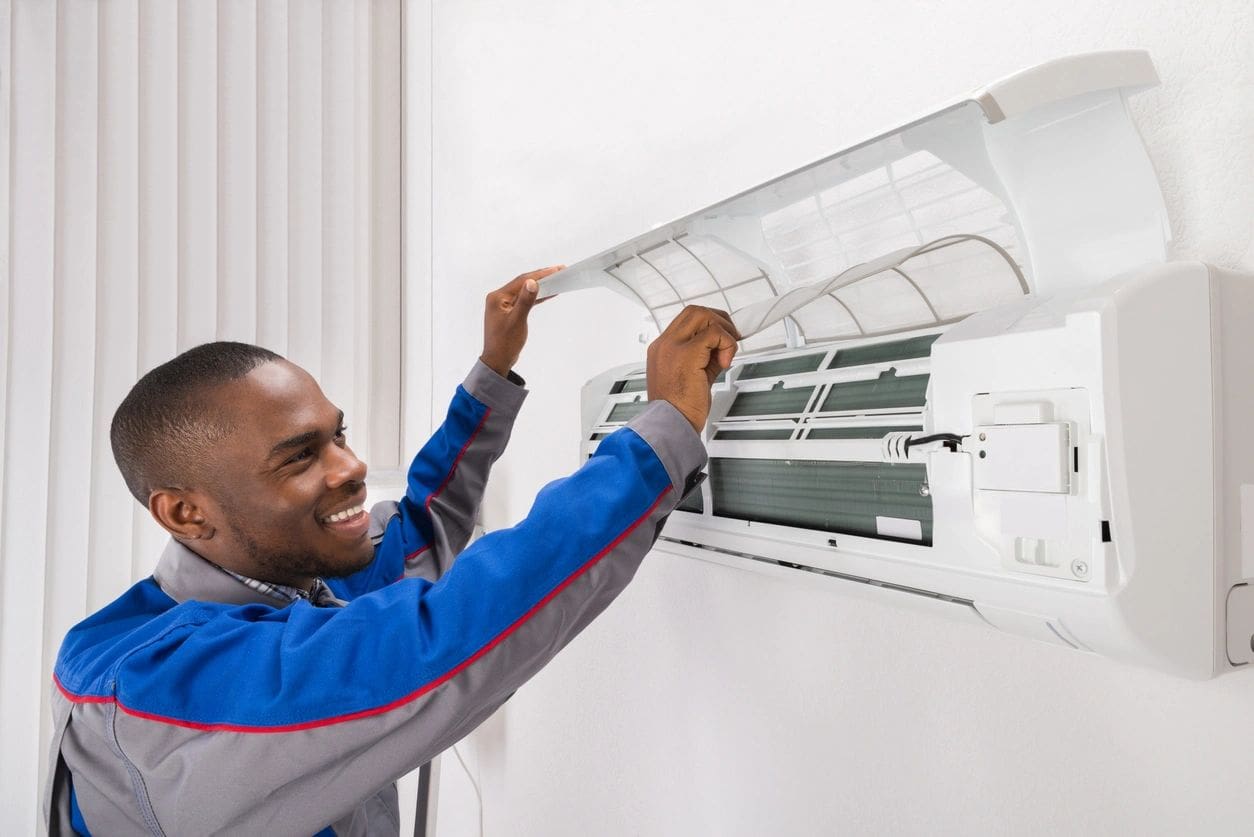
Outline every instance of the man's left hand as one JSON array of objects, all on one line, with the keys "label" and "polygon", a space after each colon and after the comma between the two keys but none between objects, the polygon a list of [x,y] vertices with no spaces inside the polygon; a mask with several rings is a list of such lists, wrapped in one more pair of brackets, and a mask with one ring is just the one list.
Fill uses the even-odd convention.
[{"label": "man's left hand", "polygon": [[479,360],[503,377],[507,376],[517,362],[527,338],[527,318],[531,309],[535,305],[539,290],[539,281],[563,268],[559,265],[522,274],[503,287],[488,294],[485,302],[484,348]]}]

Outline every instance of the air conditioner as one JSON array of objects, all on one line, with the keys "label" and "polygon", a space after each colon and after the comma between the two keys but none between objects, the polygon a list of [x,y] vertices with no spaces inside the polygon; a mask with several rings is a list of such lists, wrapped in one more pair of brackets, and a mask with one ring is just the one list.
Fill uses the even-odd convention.
[{"label": "air conditioner", "polygon": [[[1158,183],[1124,101],[1130,93],[1158,82],[1148,54],[1128,50],[1068,57],[1018,73],[919,119],[577,263],[546,282],[545,294],[605,285],[641,303],[660,330],[689,302],[730,310],[746,339],[733,367],[716,382],[708,426],[709,479],[668,519],[659,550],[863,593],[1186,677],[1207,678],[1254,661],[1254,384],[1254,277],[1197,263],[1167,261],[1169,230]],[[584,387],[582,455],[644,408],[646,396],[643,366],[610,369]]]}]

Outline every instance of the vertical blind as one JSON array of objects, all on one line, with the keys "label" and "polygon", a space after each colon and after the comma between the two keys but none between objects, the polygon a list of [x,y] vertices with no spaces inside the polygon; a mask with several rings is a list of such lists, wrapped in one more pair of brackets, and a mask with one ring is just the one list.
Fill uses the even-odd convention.
[{"label": "vertical blind", "polygon": [[188,347],[216,338],[261,343],[306,367],[347,414],[353,446],[373,467],[396,467],[401,434],[401,0],[343,0],[339,2],[110,0],[0,0],[0,162],[0,346],[0,477],[0,822],[22,834],[36,829],[48,731],[47,690],[56,650],[66,630],[150,570],[166,538],[128,494],[112,460],[107,433],[113,410],[140,374]]}]

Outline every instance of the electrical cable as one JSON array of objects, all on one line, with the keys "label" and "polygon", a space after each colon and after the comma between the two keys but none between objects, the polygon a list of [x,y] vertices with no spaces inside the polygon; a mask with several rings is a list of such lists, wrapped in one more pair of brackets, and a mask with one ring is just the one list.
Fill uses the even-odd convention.
[{"label": "electrical cable", "polygon": [[938,433],[925,436],[906,439],[903,448],[904,452],[908,454],[909,449],[911,446],[936,442],[942,442],[951,452],[956,451],[956,447],[968,436],[949,433]]},{"label": "electrical cable", "polygon": [[483,823],[484,811],[483,800],[480,788],[475,778],[472,774],[456,745],[453,745],[452,751],[466,774],[474,790],[478,803],[478,831],[479,837],[483,837],[484,831]]}]

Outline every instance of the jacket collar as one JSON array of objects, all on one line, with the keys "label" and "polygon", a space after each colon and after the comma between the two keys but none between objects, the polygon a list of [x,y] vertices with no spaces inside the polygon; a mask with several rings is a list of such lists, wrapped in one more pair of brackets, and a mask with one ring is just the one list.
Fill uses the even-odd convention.
[{"label": "jacket collar", "polygon": [[252,588],[172,538],[164,550],[153,573],[153,577],[164,593],[180,604],[189,600],[206,601],[237,605],[250,604],[263,604],[273,607],[284,607],[287,602]]}]

